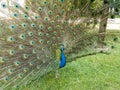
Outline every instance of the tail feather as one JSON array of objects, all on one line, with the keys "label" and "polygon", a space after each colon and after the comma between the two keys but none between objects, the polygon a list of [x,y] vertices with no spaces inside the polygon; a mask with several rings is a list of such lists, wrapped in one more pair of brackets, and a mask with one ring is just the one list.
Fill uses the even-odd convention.
[{"label": "tail feather", "polygon": [[[32,1],[26,0],[24,5],[22,6],[18,3],[14,1],[10,1],[9,3],[3,3],[1,4],[2,8],[0,12],[4,14],[4,17],[7,19],[2,20],[1,18],[0,23],[1,30],[0,35],[0,85],[2,88],[6,88],[12,86],[17,86],[22,84],[28,82],[34,78],[37,78],[44,73],[54,69],[59,68],[59,66],[57,66],[56,59],[56,49],[61,48],[59,47],[64,44],[65,48],[72,48],[81,36],[79,35],[86,34],[86,32],[82,29],[86,29],[83,25],[79,24],[74,20],[78,20],[80,15],[80,12],[76,11],[73,6],[71,8],[69,1],[70,0],[34,0]],[[66,49],[67,53],[71,49]],[[18,83],[16,85],[16,82],[20,82]]]}]

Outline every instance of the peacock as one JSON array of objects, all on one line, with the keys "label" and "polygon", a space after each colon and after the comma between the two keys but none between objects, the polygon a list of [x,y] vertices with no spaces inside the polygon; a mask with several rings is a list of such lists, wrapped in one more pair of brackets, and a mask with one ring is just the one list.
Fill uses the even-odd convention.
[{"label": "peacock", "polygon": [[67,59],[68,54],[74,50],[79,40],[81,40],[81,45],[80,43],[79,48],[85,49],[85,45],[89,45],[88,41],[91,42],[89,39],[89,34],[88,36],[89,31],[85,30],[89,27],[85,27],[84,23],[87,21],[83,20],[82,23],[78,21],[81,16],[81,14],[80,10],[74,9],[74,6],[68,1],[70,0],[25,0],[23,5],[22,3],[22,6],[18,1],[14,0],[9,0],[7,1],[1,1],[0,4],[0,15],[1,13],[0,20],[0,90],[8,89],[10,90],[14,87],[18,87],[21,85],[27,84],[28,83],[34,79],[36,79],[40,77],[46,73],[59,68],[63,68],[66,65]]}]

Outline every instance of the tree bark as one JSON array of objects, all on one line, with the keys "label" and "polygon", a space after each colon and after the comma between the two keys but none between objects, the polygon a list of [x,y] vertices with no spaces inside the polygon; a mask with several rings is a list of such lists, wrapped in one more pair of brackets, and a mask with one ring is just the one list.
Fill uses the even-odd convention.
[{"label": "tree bark", "polygon": [[104,45],[104,44],[106,33],[107,22],[109,13],[109,0],[103,0],[103,7],[102,16],[101,16],[99,29],[98,36],[98,47],[102,48]]}]

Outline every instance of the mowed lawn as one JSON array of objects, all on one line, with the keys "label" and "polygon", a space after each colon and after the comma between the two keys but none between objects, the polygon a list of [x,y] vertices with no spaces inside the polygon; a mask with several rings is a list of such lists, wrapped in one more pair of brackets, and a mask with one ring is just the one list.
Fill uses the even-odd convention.
[{"label": "mowed lawn", "polygon": [[[68,63],[67,64],[65,68],[59,69],[59,78],[56,79],[55,76],[55,72],[52,72],[44,76],[39,79],[36,80],[30,84],[26,86],[21,87],[20,90],[120,90],[120,42],[119,31],[116,32],[116,33],[112,35],[108,35],[108,36],[106,39],[107,45],[113,48],[108,52],[111,54],[98,54],[85,57],[80,58],[76,58],[76,60],[72,62]],[[112,39],[116,38],[117,37],[117,39],[115,39],[115,41]],[[112,31],[109,33],[113,33]]]}]

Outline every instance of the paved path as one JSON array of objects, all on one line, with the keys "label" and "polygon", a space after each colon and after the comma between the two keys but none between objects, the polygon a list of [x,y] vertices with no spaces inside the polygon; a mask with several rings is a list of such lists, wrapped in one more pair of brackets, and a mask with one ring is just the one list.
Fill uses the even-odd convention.
[{"label": "paved path", "polygon": [[113,19],[108,19],[107,29],[112,30],[120,30],[120,18],[117,18]]}]

